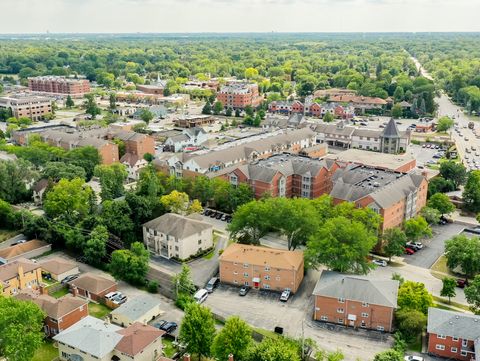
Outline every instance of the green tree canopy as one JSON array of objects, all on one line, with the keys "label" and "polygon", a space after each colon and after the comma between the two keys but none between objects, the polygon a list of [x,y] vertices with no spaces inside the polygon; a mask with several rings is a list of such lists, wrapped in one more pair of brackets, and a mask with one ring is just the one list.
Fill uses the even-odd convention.
[{"label": "green tree canopy", "polygon": [[404,223],[404,227],[405,233],[407,237],[410,241],[417,241],[424,237],[431,237],[432,235],[431,228],[423,217],[417,215],[417,217],[409,219]]},{"label": "green tree canopy", "polygon": [[448,277],[444,277],[442,280],[442,288],[440,294],[443,297],[448,297],[450,304],[451,297],[455,297],[456,293],[456,281],[454,278]]},{"label": "green tree canopy", "polygon": [[124,194],[124,183],[128,175],[128,173],[123,164],[117,163],[109,165],[97,165],[94,169],[94,175],[99,178],[100,183],[101,187],[101,194],[102,200],[111,200],[119,197]]},{"label": "green tree canopy", "polygon": [[452,181],[456,188],[465,183],[467,176],[465,165],[452,161],[441,162],[439,171],[441,177],[448,181]]},{"label": "green tree canopy", "polygon": [[181,324],[179,336],[183,343],[187,345],[186,349],[189,353],[198,355],[199,361],[202,356],[206,357],[211,355],[211,349],[216,332],[214,319],[210,310],[196,303],[190,303],[185,310],[185,315]]},{"label": "green tree canopy", "polygon": [[405,245],[407,241],[405,234],[400,228],[396,227],[388,229],[384,232],[383,238],[385,242],[383,246],[383,251],[385,255],[389,257],[390,260],[392,256],[399,256],[403,254],[405,249]]},{"label": "green tree canopy", "polygon": [[107,228],[101,225],[94,227],[90,235],[90,237],[85,244],[84,253],[87,260],[90,264],[97,265],[101,264],[102,260],[107,254],[106,244],[109,238],[109,234]]},{"label": "green tree canopy", "polygon": [[458,235],[445,242],[445,255],[447,259],[447,266],[452,270],[460,266],[463,272],[469,277],[473,277],[476,273],[480,272],[480,237],[472,237],[470,238],[464,235]]},{"label": "green tree canopy", "polygon": [[471,283],[464,289],[465,297],[470,306],[471,311],[478,315],[480,314],[480,275],[477,275]]},{"label": "green tree canopy", "polygon": [[452,213],[455,209],[455,207],[453,203],[452,203],[447,195],[441,193],[437,193],[433,195],[432,195],[428,201],[427,205],[432,208],[437,209],[442,215]]},{"label": "green tree canopy", "polygon": [[133,242],[129,250],[118,250],[113,252],[111,256],[111,261],[109,267],[115,278],[122,279],[135,285],[144,285],[149,266],[148,264],[149,260],[149,253],[145,248],[143,244],[139,242]]},{"label": "green tree canopy", "polygon": [[440,132],[445,132],[454,126],[454,120],[447,116],[443,116],[438,120],[437,129]]},{"label": "green tree canopy", "polygon": [[433,306],[433,299],[430,293],[428,292],[423,283],[410,281],[403,282],[398,291],[398,296],[397,301],[398,307],[402,310],[408,309],[418,311],[425,315],[427,315],[429,307]]},{"label": "green tree canopy", "polygon": [[465,203],[466,208],[469,210],[477,213],[480,212],[480,171],[477,170],[469,172],[466,184],[465,185],[463,193],[463,199]]},{"label": "green tree canopy", "polygon": [[213,341],[212,346],[212,354],[219,360],[227,360],[230,354],[234,355],[234,360],[240,360],[238,361],[246,360],[249,353],[254,344],[252,336],[252,330],[245,321],[241,320],[238,316],[233,316],[228,318],[223,328],[218,332]]}]

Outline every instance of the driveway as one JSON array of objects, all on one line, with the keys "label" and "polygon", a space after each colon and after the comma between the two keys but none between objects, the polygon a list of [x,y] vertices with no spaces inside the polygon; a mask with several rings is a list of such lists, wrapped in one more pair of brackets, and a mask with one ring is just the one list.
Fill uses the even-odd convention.
[{"label": "driveway", "polygon": [[432,227],[433,237],[422,241],[424,248],[412,255],[404,255],[404,261],[408,264],[424,268],[429,269],[444,252],[445,241],[461,233],[465,227],[458,224],[453,223],[445,225],[440,225]]}]

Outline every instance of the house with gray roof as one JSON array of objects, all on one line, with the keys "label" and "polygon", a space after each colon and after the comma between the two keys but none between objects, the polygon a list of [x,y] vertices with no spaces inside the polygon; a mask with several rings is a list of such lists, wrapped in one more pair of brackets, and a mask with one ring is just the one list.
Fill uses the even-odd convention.
[{"label": "house with gray roof", "polygon": [[141,295],[143,296],[129,299],[128,301],[116,309],[112,311],[110,315],[112,322],[121,326],[125,327],[137,322],[145,324],[162,314],[162,312],[159,299],[150,295]]},{"label": "house with gray roof", "polygon": [[344,274],[336,272],[323,270],[313,292],[314,299],[314,320],[338,324],[356,328],[362,328],[388,332],[393,331],[393,322],[394,312],[397,307],[397,299],[399,282],[391,279],[373,279],[362,276]]},{"label": "house with gray roof", "polygon": [[148,222],[143,225],[143,238],[146,248],[154,255],[163,257],[168,259],[173,258],[183,260],[188,258],[213,247],[213,225],[197,219],[194,215],[185,216],[173,213],[167,213]]},{"label": "house with gray roof", "polygon": [[168,138],[165,142],[164,147],[164,151],[181,152],[186,146],[199,146],[208,140],[208,136],[204,129],[199,127],[192,127],[190,128],[185,128],[181,134],[175,135]]},{"label": "house with gray roof", "polygon": [[428,353],[436,356],[464,361],[469,360],[474,360],[478,361],[480,358],[480,316],[451,311],[430,307],[428,311],[427,329],[428,339]]}]

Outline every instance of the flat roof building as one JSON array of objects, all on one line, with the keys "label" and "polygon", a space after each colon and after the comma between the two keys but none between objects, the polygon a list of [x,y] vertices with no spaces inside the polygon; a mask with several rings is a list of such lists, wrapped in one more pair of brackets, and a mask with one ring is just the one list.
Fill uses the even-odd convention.
[{"label": "flat roof building", "polygon": [[80,79],[68,78],[61,76],[39,76],[37,77],[32,77],[28,78],[28,86],[31,91],[53,94],[60,94],[69,95],[73,97],[81,97],[85,94],[90,92],[90,82],[86,79]]},{"label": "flat roof building", "polygon": [[0,97],[0,108],[11,110],[12,116],[18,119],[24,117],[29,118],[33,121],[45,120],[46,116],[52,114],[52,102],[49,98],[41,96],[37,96],[26,94],[17,94],[3,97]]}]

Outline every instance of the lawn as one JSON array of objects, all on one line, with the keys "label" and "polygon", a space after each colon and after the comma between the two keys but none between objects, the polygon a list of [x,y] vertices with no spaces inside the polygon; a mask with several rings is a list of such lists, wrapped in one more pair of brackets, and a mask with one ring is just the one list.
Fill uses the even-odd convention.
[{"label": "lawn", "polygon": [[66,287],[64,287],[57,291],[52,293],[51,296],[58,299],[68,294],[69,294],[69,289]]},{"label": "lawn", "polygon": [[449,307],[450,306],[454,307],[459,308],[466,311],[470,311],[470,310],[469,306],[459,303],[454,301],[448,302],[448,298],[444,298],[436,296],[432,296],[434,301],[442,303],[443,304],[435,304],[436,309],[437,308],[455,311],[455,312],[459,312],[457,310]]},{"label": "lawn", "polygon": [[443,255],[432,265],[431,270],[432,275],[436,277],[441,279],[448,276],[452,277],[456,277],[456,275],[448,268],[447,263],[447,258]]},{"label": "lawn", "polygon": [[408,344],[407,345],[407,349],[413,351],[417,352],[421,352],[422,350],[422,338],[420,334],[415,341]]},{"label": "lawn", "polygon": [[50,340],[46,340],[44,344],[39,348],[36,351],[31,361],[51,361],[57,357],[58,357],[58,349],[54,347],[52,341]]},{"label": "lawn", "polygon": [[173,344],[173,340],[165,338],[162,339],[163,350],[165,357],[170,358],[177,352],[176,348]]},{"label": "lawn", "polygon": [[8,230],[0,229],[0,243],[5,241],[13,237],[19,233],[18,231],[14,231]]},{"label": "lawn", "polygon": [[94,317],[101,319],[105,318],[106,316],[110,314],[111,310],[106,306],[104,305],[91,302],[90,304],[89,302],[89,314]]}]

